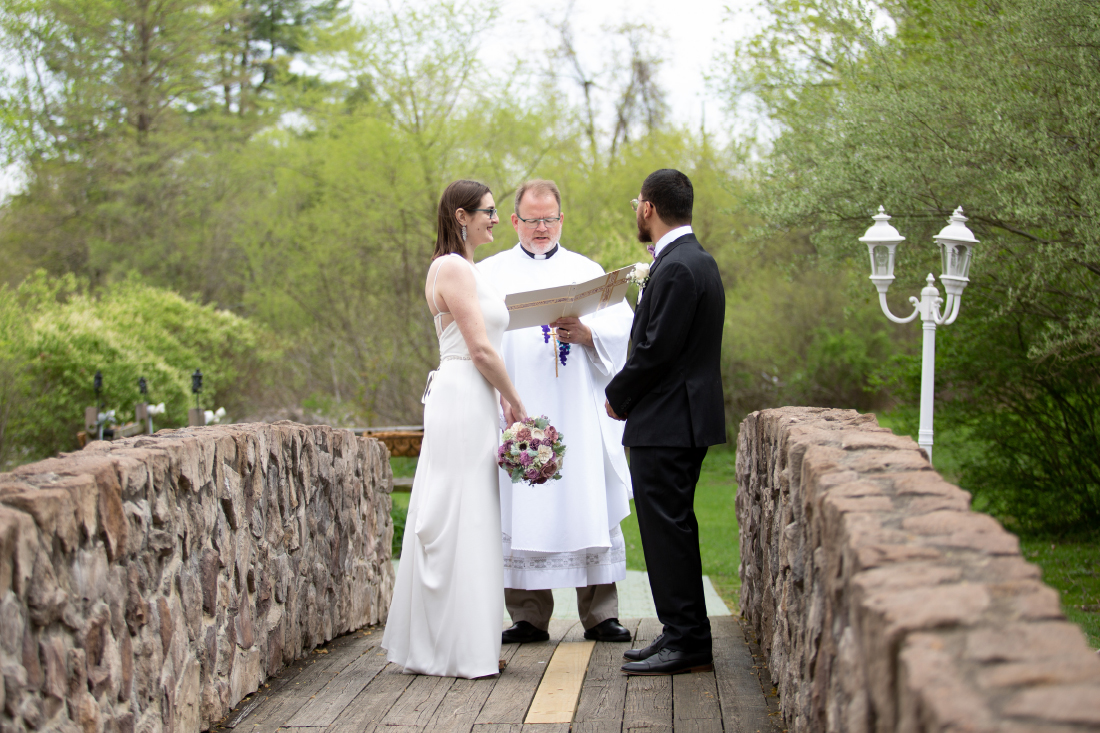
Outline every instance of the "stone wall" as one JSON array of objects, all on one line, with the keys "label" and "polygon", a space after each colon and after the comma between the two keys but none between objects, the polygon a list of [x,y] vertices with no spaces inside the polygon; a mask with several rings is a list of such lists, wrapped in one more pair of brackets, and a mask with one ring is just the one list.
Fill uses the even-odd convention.
[{"label": "stone wall", "polygon": [[940,478],[915,442],[878,426],[873,415],[819,408],[782,408],[753,413],[741,425],[737,451],[737,512],[740,525],[742,609],[759,637],[791,731],[1100,731],[1100,661],[1079,628],[1064,619],[1056,592],[1041,582],[1039,569],[1021,558],[1017,539],[988,516],[970,511],[970,495]]},{"label": "stone wall", "polygon": [[392,590],[390,495],[392,479],[385,447],[373,439],[357,439],[349,431],[284,422],[182,429],[109,443],[92,443],[83,451],[20,467],[0,479],[0,732],[42,729],[114,733],[169,731],[187,733],[210,727],[271,674],[337,634],[385,619]]}]

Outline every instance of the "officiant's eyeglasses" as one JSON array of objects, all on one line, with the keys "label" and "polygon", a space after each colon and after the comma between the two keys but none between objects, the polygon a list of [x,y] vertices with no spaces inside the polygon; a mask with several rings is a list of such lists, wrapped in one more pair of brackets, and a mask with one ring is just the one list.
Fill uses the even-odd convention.
[{"label": "officiant's eyeglasses", "polygon": [[540,223],[544,224],[548,229],[560,223],[562,217],[560,213],[558,216],[554,217],[527,219],[522,218],[517,215],[517,219],[522,222],[529,229],[536,229]]},{"label": "officiant's eyeglasses", "polygon": [[490,220],[498,217],[498,209],[494,207],[495,208],[479,208],[466,210],[472,212],[486,212],[489,216]]}]

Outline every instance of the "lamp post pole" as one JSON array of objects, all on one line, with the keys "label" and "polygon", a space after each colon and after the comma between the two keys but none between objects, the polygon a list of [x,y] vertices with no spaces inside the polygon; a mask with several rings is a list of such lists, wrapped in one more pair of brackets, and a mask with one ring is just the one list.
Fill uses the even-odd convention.
[{"label": "lamp post pole", "polygon": [[909,301],[915,310],[908,317],[900,318],[891,313],[885,296],[894,278],[893,273],[897,246],[905,239],[888,222],[890,218],[880,205],[878,214],[872,217],[875,223],[860,240],[867,245],[871,261],[872,271],[870,278],[878,290],[881,309],[890,321],[901,324],[910,323],[920,316],[923,330],[920,411],[918,442],[932,462],[935,359],[935,339],[937,326],[951,325],[959,315],[962,293],[968,283],[968,273],[974,246],[979,243],[965,224],[967,220],[961,207],[957,208],[948,221],[948,226],[933,238],[941,251],[942,267],[941,279],[947,295],[946,304],[935,285],[935,277],[929,272],[920,299],[910,296]]}]

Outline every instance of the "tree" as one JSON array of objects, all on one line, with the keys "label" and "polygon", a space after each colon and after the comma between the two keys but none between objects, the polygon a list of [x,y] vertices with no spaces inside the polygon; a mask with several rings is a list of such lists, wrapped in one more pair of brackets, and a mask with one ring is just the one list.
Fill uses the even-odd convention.
[{"label": "tree", "polygon": [[[877,205],[884,203],[911,242],[928,242],[954,207],[962,203],[982,244],[973,267],[962,320],[943,336],[957,345],[937,366],[944,414],[990,446],[965,475],[988,491],[1011,493],[1016,487],[977,479],[1012,450],[1024,451],[1009,462],[1029,478],[1030,490],[1048,492],[1073,508],[1060,517],[1047,512],[1042,522],[1079,521],[1092,516],[1089,502],[1058,487],[1069,480],[1077,489],[1096,486],[1094,461],[1080,458],[1059,473],[1040,468],[1052,440],[1063,457],[1095,441],[1095,402],[1088,395],[1100,374],[1093,365],[1100,339],[1100,234],[1095,213],[1100,202],[1097,97],[1100,8],[1094,3],[1042,0],[973,3],[962,0],[915,0],[867,5],[847,0],[777,1],[767,3],[777,19],[755,44],[767,50],[742,72],[733,70],[730,93],[754,90],[781,130],[760,168],[759,208],[776,229],[808,228],[819,250],[841,259],[861,256],[857,238]],[[1044,444],[1005,442],[994,430],[1007,424],[993,416],[1034,412],[1055,423],[1070,402],[1087,418],[1075,422],[1090,433],[1066,442],[1055,432]],[[934,270],[936,257],[931,247],[907,246],[898,270]],[[991,372],[970,368],[990,353],[1011,353],[996,373],[1019,388],[990,390]],[[876,12],[892,18],[893,34],[870,30]]]}]

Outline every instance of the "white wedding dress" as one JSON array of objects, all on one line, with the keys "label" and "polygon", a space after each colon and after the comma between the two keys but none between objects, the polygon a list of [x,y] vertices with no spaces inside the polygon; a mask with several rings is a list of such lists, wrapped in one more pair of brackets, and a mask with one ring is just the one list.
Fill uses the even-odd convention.
[{"label": "white wedding dress", "polygon": [[[436,317],[441,359],[440,367],[430,378],[425,398],[423,442],[412,489],[398,573],[382,644],[390,661],[403,667],[406,673],[474,678],[498,673],[503,617],[503,557],[500,535],[501,522],[496,457],[499,436],[499,395],[472,362],[465,340],[454,321],[442,330]],[[490,343],[498,350],[510,317],[502,298],[481,274],[460,255],[454,255],[474,271],[478,297]],[[459,266],[446,261],[437,267],[436,279],[441,268]]]}]

